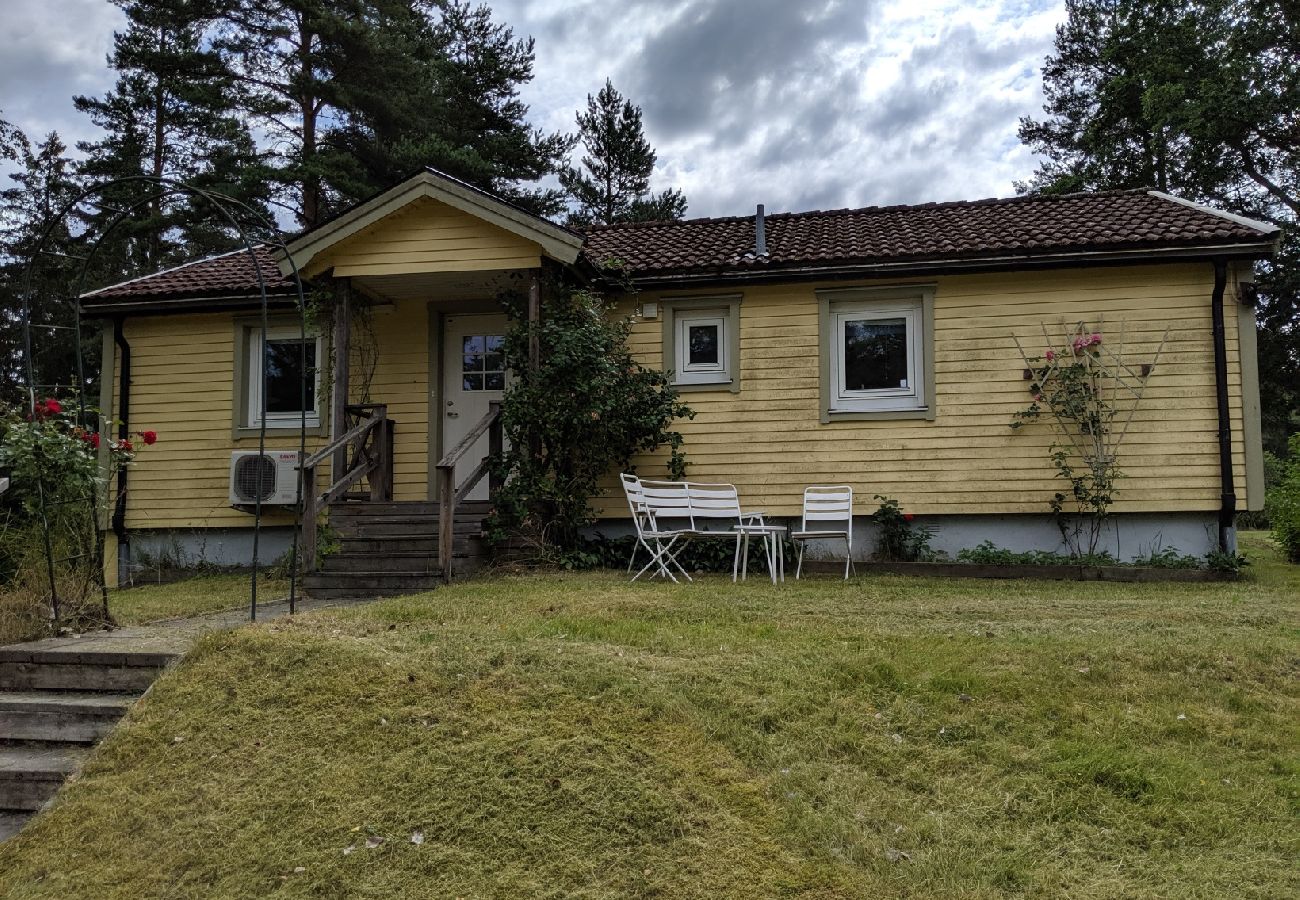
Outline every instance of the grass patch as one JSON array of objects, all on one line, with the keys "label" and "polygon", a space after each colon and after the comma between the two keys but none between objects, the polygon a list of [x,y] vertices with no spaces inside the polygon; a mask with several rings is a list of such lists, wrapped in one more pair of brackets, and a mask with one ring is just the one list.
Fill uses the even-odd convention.
[{"label": "grass patch", "polygon": [[[167,584],[142,585],[110,591],[109,609],[117,622],[124,625],[139,624],[181,617],[197,616],[247,606],[250,590],[250,576],[246,574],[199,575]],[[287,597],[289,581],[260,577],[258,588],[259,603],[269,602]]]},{"label": "grass patch", "polygon": [[1240,583],[1114,584],[881,577],[735,586],[720,577],[681,586],[629,583],[618,574],[499,577],[412,597],[314,613],[206,637],[184,663],[163,677],[49,811],[0,849],[0,895],[21,897],[259,896],[818,897],[904,896],[1271,897],[1300,894],[1296,817],[1300,810],[1299,567],[1284,565],[1255,537],[1246,539],[1257,562]]}]

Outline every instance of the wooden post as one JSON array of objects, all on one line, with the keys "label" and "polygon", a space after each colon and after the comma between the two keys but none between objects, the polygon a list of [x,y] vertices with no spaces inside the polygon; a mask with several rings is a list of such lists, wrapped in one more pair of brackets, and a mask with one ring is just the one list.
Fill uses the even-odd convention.
[{"label": "wooden post", "polygon": [[541,294],[540,269],[535,269],[531,271],[528,299],[529,345],[529,366],[530,372],[536,372],[540,365],[540,338],[539,329],[541,322]]},{"label": "wooden post", "polygon": [[452,579],[452,566],[453,554],[455,501],[454,466],[438,466],[439,528],[438,550],[443,583],[450,583]]},{"label": "wooden post", "polygon": [[[336,439],[348,431],[346,410],[349,398],[350,366],[351,285],[349,279],[339,279],[339,298],[334,310],[333,337],[333,366],[331,386],[331,417],[332,433],[330,437]],[[331,480],[337,482],[347,471],[347,446],[341,446],[334,452],[331,462]]]},{"label": "wooden post", "polygon": [[301,526],[302,531],[300,551],[302,558],[302,572],[306,574],[315,570],[317,551],[317,521],[318,517],[316,471],[316,466],[308,466],[302,470],[302,488],[303,508]]},{"label": "wooden post", "polygon": [[393,494],[393,476],[394,422],[382,413],[373,433],[373,448],[376,458],[375,468],[369,477],[372,502],[391,501]]}]

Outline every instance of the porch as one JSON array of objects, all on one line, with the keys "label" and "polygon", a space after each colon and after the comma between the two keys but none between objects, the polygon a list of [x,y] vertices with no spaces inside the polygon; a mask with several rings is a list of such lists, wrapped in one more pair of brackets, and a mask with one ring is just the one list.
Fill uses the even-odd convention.
[{"label": "porch", "polygon": [[[540,322],[545,269],[573,265],[581,245],[581,237],[450,179],[429,172],[295,241],[281,270],[293,268],[332,291],[318,340],[318,393],[329,398],[320,409],[322,432],[330,438],[302,462],[304,502],[301,541],[306,591],[315,596],[353,597],[427,589],[475,568],[485,556],[482,522],[489,512],[492,483],[488,461],[503,448],[500,408],[508,376],[503,349],[510,317],[503,297],[513,295],[512,308],[530,323]],[[528,347],[528,367],[538,364],[538,345],[535,336]]]}]

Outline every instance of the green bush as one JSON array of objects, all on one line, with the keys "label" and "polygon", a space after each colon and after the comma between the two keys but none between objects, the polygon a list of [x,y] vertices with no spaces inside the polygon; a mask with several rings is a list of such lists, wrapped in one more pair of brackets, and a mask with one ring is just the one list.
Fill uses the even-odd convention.
[{"label": "green bush", "polygon": [[903,512],[897,500],[878,495],[874,498],[882,502],[871,518],[878,531],[874,558],[879,561],[914,562],[934,561],[938,556],[929,543],[933,532],[925,526],[913,526],[913,514]]},{"label": "green bush", "polygon": [[1268,507],[1274,537],[1291,562],[1300,562],[1300,433],[1289,438],[1288,456],[1283,465],[1282,478],[1269,494]]},{"label": "green bush", "polygon": [[[588,502],[598,491],[600,480],[613,473],[630,471],[633,456],[668,447],[667,475],[680,479],[685,471],[681,434],[673,427],[677,419],[694,417],[693,411],[680,401],[667,373],[643,366],[633,356],[627,344],[632,320],[612,316],[609,304],[598,294],[557,284],[548,293],[540,325],[529,324],[523,297],[503,297],[512,314],[504,345],[506,364],[516,376],[504,393],[502,426],[508,447],[494,465],[503,485],[494,495],[494,512],[488,527],[495,541],[522,534],[535,543],[543,561],[560,562],[581,549],[580,530],[595,519]],[[535,371],[530,368],[530,342],[536,337],[541,359]]]}]

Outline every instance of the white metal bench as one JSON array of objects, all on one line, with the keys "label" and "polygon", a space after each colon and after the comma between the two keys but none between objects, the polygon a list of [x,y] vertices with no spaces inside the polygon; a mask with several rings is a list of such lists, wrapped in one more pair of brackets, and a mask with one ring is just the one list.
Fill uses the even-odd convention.
[{"label": "white metal bench", "polygon": [[[649,562],[633,576],[633,581],[653,568],[658,575],[677,581],[674,570],[688,581],[693,580],[676,558],[690,542],[707,539],[732,539],[735,543],[733,558],[733,580],[737,579],[743,564],[747,567],[747,560],[742,560],[742,548],[747,547],[748,529],[763,526],[763,513],[742,511],[735,485],[691,482],[647,481],[624,473],[621,478],[637,534],[637,542],[629,563],[630,574],[638,549],[644,547],[651,557]],[[767,531],[754,531],[766,540],[771,536]],[[726,530],[709,526],[728,524],[732,526]]]}]

